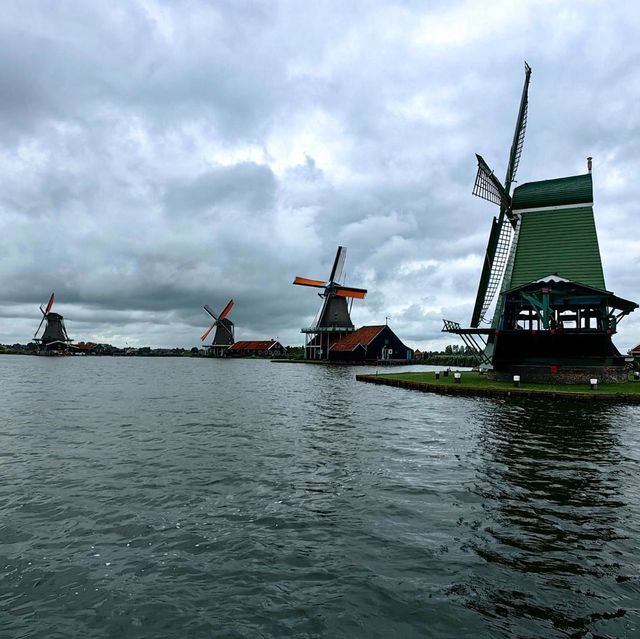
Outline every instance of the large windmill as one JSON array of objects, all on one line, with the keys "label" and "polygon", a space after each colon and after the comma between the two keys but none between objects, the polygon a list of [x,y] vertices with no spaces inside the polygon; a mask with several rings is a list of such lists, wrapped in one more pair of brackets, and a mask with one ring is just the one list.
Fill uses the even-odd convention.
[{"label": "large windmill", "polygon": [[[57,354],[66,351],[71,340],[68,336],[66,330],[63,317],[59,314],[51,311],[54,301],[54,293],[52,293],[47,304],[46,308],[39,307],[42,314],[42,318],[38,327],[34,335],[33,341],[39,344],[39,353],[44,354]],[[45,324],[44,331],[39,339],[37,336],[44,323]]]},{"label": "large windmill", "polygon": [[292,284],[323,289],[323,293],[317,293],[323,300],[319,315],[313,326],[301,330],[306,335],[305,346],[305,358],[310,359],[326,359],[331,345],[348,333],[353,332],[355,328],[350,317],[350,312],[353,299],[364,299],[367,293],[366,289],[356,288],[340,284],[346,257],[346,248],[339,245],[328,281],[296,277]]},{"label": "large windmill", "polygon": [[[625,381],[624,360],[611,341],[620,319],[638,307],[635,303],[618,297],[606,290],[593,212],[592,162],[589,157],[587,174],[522,184],[511,192],[522,151],[528,111],[528,92],[531,70],[525,62],[525,80],[504,183],[499,181],[482,157],[477,155],[478,168],[473,193],[499,206],[499,215],[493,220],[470,327],[462,329],[458,323],[447,321],[443,330],[457,334],[476,351],[480,363],[492,371],[492,376],[507,378],[516,372],[529,381],[584,382],[585,377],[597,377],[602,381]],[[488,318],[488,312],[500,287],[492,322]]]},{"label": "large windmill", "polygon": [[234,304],[234,300],[230,300],[223,310],[217,317],[207,304],[203,306],[204,310],[213,318],[213,322],[201,337],[201,341],[205,340],[214,328],[216,329],[212,343],[206,347],[210,349],[210,354],[215,357],[223,357],[226,353],[227,349],[234,344],[234,324],[227,317]]}]

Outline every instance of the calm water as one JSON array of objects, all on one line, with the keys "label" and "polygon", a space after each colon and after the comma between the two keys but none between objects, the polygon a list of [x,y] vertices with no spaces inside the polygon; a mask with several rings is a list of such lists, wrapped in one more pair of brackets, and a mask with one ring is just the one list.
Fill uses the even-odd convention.
[{"label": "calm water", "polygon": [[199,637],[489,637],[640,637],[640,433],[637,407],[443,397],[354,382],[359,369],[198,359],[48,358],[1,356],[0,373],[0,637],[115,637],[120,638]]}]

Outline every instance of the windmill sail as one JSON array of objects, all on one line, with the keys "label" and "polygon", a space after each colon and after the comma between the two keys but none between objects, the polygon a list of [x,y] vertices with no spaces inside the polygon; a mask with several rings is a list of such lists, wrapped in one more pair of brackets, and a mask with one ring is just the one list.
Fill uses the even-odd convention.
[{"label": "windmill sail", "polygon": [[52,293],[47,304],[46,309],[43,309],[42,306],[39,307],[42,314],[42,318],[38,327],[34,334],[34,339],[36,339],[37,335],[46,319],[52,307],[54,302],[54,298],[55,294]]},{"label": "windmill sail", "polygon": [[357,288],[340,286],[335,291],[335,295],[347,298],[351,298],[364,299],[368,290]]},{"label": "windmill sail", "polygon": [[339,246],[337,251],[336,256],[329,280],[331,283],[340,281],[342,274],[346,257],[347,250],[346,247]]},{"label": "windmill sail", "polygon": [[319,280],[315,280],[307,278],[296,276],[292,284],[320,288],[326,288],[327,282]]},{"label": "windmill sail", "polygon": [[[504,187],[499,181],[481,156],[477,155],[478,169],[473,194],[499,205],[500,211],[498,218],[493,221],[471,321],[471,327],[478,327],[480,323],[486,321],[486,314],[499,288],[509,255],[513,235],[512,230],[517,225],[511,210],[510,188],[515,178],[522,152],[528,116],[528,90],[531,73],[531,67],[525,62],[525,79],[509,158]],[[505,217],[510,221],[509,225],[505,221]]]},{"label": "windmill sail", "polygon": [[44,312],[45,315],[49,313],[53,305],[54,301],[55,293],[52,293],[50,297],[46,308]]},{"label": "windmill sail", "polygon": [[211,332],[216,326],[218,321],[214,321],[202,335],[201,334],[200,340],[203,341],[206,339]]},{"label": "windmill sail", "polygon": [[505,188],[508,193],[516,175],[523,148],[528,116],[528,89],[530,81],[531,72],[531,68],[525,61],[525,80],[523,88],[517,121],[511,148],[509,162],[505,179]]},{"label": "windmill sail", "polygon": [[234,300],[233,299],[228,302],[228,303],[224,309],[220,314],[218,321],[220,321],[227,317],[234,304]]},{"label": "windmill sail", "polygon": [[[477,296],[471,322],[471,327],[477,327],[483,321],[499,287],[504,273],[510,250],[513,231],[511,225],[507,223],[500,223],[494,216],[491,230]],[[484,294],[480,295],[481,290]]]},{"label": "windmill sail", "polygon": [[481,198],[505,208],[505,210],[509,208],[510,204],[510,199],[508,193],[496,177],[485,161],[480,155],[476,154],[478,165],[478,169],[472,193]]}]

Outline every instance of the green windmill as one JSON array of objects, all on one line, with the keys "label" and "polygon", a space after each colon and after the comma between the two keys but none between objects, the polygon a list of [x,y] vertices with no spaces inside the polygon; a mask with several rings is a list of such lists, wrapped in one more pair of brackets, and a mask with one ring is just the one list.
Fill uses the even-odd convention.
[{"label": "green windmill", "polygon": [[[531,69],[525,62],[525,80],[505,180],[502,184],[481,156],[477,155],[478,167],[473,194],[499,205],[499,215],[493,219],[475,303],[469,328],[461,328],[459,324],[445,320],[445,331],[458,334],[476,352],[479,363],[490,371],[491,377],[508,378],[515,373],[530,381],[582,382],[587,375],[605,381],[626,381],[624,359],[611,341],[621,319],[639,306],[635,303],[618,297],[606,289],[593,211],[592,160],[588,157],[587,174],[522,184],[511,192],[522,151],[528,111],[528,93]],[[495,308],[491,320],[489,311],[495,299]]]}]

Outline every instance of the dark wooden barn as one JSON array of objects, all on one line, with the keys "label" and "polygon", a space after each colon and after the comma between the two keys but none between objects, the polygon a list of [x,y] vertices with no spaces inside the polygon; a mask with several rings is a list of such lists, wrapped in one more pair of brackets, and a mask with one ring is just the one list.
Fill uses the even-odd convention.
[{"label": "dark wooden barn", "polygon": [[329,351],[329,361],[348,361],[357,362],[387,360],[410,360],[413,356],[413,350],[408,347],[399,339],[388,325],[378,325],[374,326],[364,326],[347,335],[332,345]]}]

